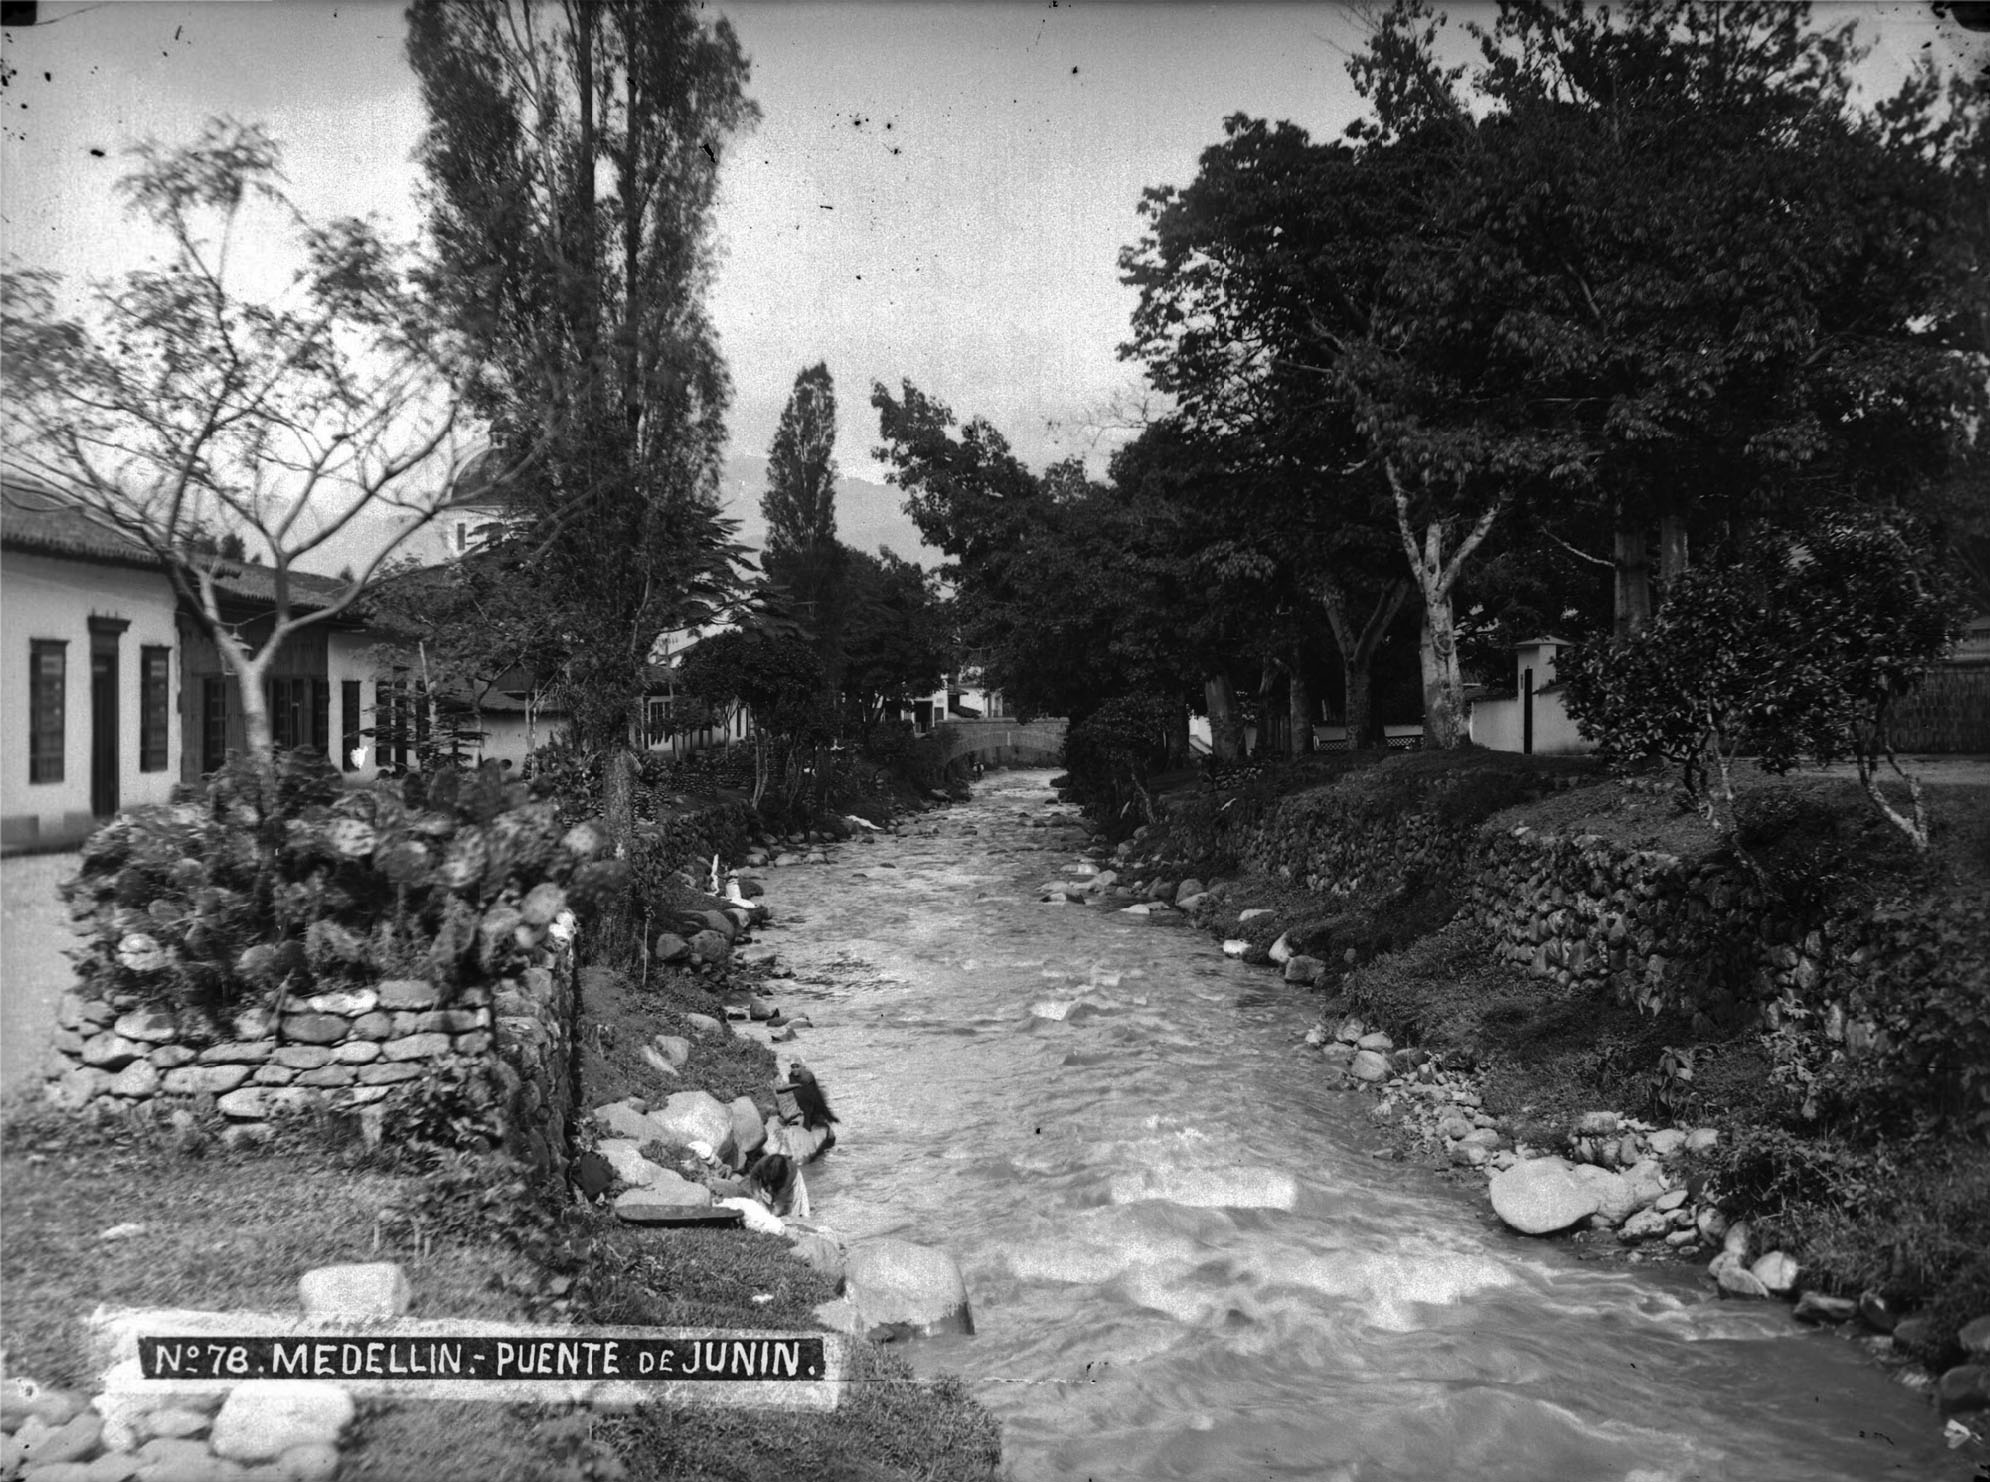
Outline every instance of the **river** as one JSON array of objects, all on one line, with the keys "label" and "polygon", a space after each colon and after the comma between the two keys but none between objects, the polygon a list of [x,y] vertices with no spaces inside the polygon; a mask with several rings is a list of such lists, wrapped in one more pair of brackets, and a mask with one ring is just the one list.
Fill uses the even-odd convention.
[{"label": "river", "polygon": [[1387,1160],[1361,1094],[1327,1088],[1301,1036],[1317,1017],[1317,997],[1227,958],[1203,933],[1090,908],[1038,904],[1038,886],[1070,875],[1083,840],[1040,772],[990,773],[973,802],[909,822],[904,836],[843,847],[831,865],[766,871],[767,899],[782,923],[764,937],[797,976],[774,997],[815,1020],[790,1046],[816,1071],[842,1120],[840,1142],[808,1175],[818,1217],[847,1238],[894,1235],[947,1248],[965,1271],[978,1332],[908,1345],[920,1373],[958,1372],[1002,1421],[1006,1465],[1014,1479],[1275,1478],[1657,1482],[1969,1477],[1927,1401],[1883,1375],[1841,1336],[1798,1328],[1783,1305],[1720,1302],[1698,1271],[1585,1263],[1569,1245],[1512,1236],[1491,1217],[1483,1191]]}]

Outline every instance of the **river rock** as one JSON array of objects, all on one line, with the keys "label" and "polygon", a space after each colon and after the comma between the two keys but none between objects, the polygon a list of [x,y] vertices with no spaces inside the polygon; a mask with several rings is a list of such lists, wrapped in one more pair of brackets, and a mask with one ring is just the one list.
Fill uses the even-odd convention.
[{"label": "river rock", "polygon": [[1302,954],[1294,954],[1285,964],[1283,973],[1284,981],[1312,986],[1317,984],[1326,973],[1326,964],[1318,958]]},{"label": "river rock", "polygon": [[1990,1358],[1990,1316],[1981,1316],[1965,1324],[1958,1333],[1958,1341],[1963,1350],[1974,1358]]},{"label": "river rock", "polygon": [[723,964],[731,953],[731,941],[726,935],[713,930],[707,929],[696,932],[689,940],[692,953],[708,962]]},{"label": "river rock", "polygon": [[743,1095],[729,1103],[727,1109],[732,1121],[734,1139],[742,1166],[747,1163],[766,1145],[767,1135],[758,1108],[751,1098]]},{"label": "river rock", "polygon": [[1623,1223],[1619,1233],[1619,1239],[1627,1244],[1643,1240],[1663,1237],[1672,1229],[1669,1214],[1652,1209],[1646,1209],[1633,1214]]},{"label": "river rock", "polygon": [[1951,1368],[1942,1374],[1935,1388],[1937,1402],[1943,1414],[1951,1414],[1990,1410],[1990,1366],[1972,1363]]},{"label": "river rock", "polygon": [[962,1276],[952,1257],[942,1250],[897,1239],[882,1239],[860,1243],[845,1257],[846,1289],[859,1318],[859,1329],[875,1340],[954,1333],[974,1333],[969,1299]]},{"label": "river rock", "polygon": [[1667,1193],[1669,1182],[1661,1166],[1654,1160],[1644,1159],[1633,1162],[1622,1175],[1631,1192],[1635,1209],[1649,1205],[1655,1206]]},{"label": "river rock", "polygon": [[1816,1324],[1833,1324],[1847,1322],[1857,1315],[1857,1303],[1852,1299],[1828,1295],[1813,1291],[1804,1293],[1795,1304],[1792,1315],[1799,1321]]},{"label": "river rock", "polygon": [[1272,963],[1282,966],[1289,962],[1294,955],[1289,940],[1289,933],[1283,933],[1268,947],[1267,954]]},{"label": "river rock", "polygon": [[1766,1285],[1749,1270],[1733,1259],[1717,1260],[1718,1269],[1714,1274],[1721,1295],[1744,1298],[1765,1299],[1771,1295]]},{"label": "river rock", "polygon": [[1241,958],[1249,951],[1250,945],[1248,941],[1241,939],[1227,939],[1222,942],[1221,949],[1226,957],[1235,958]]},{"label": "river rock", "polygon": [[352,1421],[355,1411],[353,1399],[336,1384],[293,1380],[244,1380],[235,1385],[217,1414],[208,1445],[222,1457],[251,1464],[272,1459],[294,1446],[336,1443],[340,1432]]},{"label": "river rock", "polygon": [[1858,1299],[1858,1313],[1861,1320],[1875,1331],[1882,1334],[1892,1334],[1900,1320],[1898,1311],[1891,1302],[1879,1293],[1869,1290],[1861,1293]]},{"label": "river rock", "polygon": [[721,1021],[713,1016],[692,1012],[684,1016],[688,1028],[698,1035],[724,1034],[724,1027]]},{"label": "river rock", "polygon": [[1558,1158],[1541,1158],[1519,1163],[1495,1176],[1488,1186],[1493,1209],[1504,1223],[1523,1234],[1547,1234],[1568,1228],[1595,1213],[1599,1203],[1598,1194],[1575,1177],[1572,1164]]},{"label": "river rock", "polygon": [[1678,1129],[1667,1129],[1651,1133],[1646,1140],[1651,1153],[1656,1157],[1667,1158],[1674,1156],[1683,1148],[1687,1140],[1687,1133]]},{"label": "river rock", "polygon": [[1576,1135],[1584,1137],[1614,1137],[1619,1131],[1620,1122],[1617,1113],[1609,1111],[1593,1111],[1580,1115],[1573,1129]]},{"label": "river rock", "polygon": [[1594,1165],[1578,1164],[1571,1168],[1571,1176],[1595,1192],[1597,1202],[1593,1213],[1612,1227],[1619,1225],[1639,1207],[1639,1201],[1631,1183],[1622,1175]]},{"label": "river rock", "polygon": [[740,1153],[734,1136],[732,1114],[725,1105],[705,1091],[686,1091],[670,1095],[662,1109],[649,1114],[660,1138],[667,1146],[688,1148],[700,1143],[723,1162],[736,1164]]},{"label": "river rock", "polygon": [[1922,1357],[1929,1356],[1932,1345],[1933,1325],[1929,1317],[1919,1315],[1900,1319],[1894,1326],[1891,1337],[1895,1349],[1913,1356]]},{"label": "river rock", "polygon": [[692,948],[690,942],[677,933],[665,931],[658,934],[654,944],[654,955],[657,961],[668,964],[684,960],[691,956]]},{"label": "river rock", "polygon": [[1383,1081],[1389,1076],[1390,1068],[1387,1058],[1380,1052],[1370,1049],[1363,1049],[1356,1052],[1349,1067],[1351,1073],[1358,1079],[1371,1083]]},{"label": "river rock", "polygon": [[1684,1145],[1686,1152],[1696,1153],[1709,1151],[1717,1145],[1719,1138],[1718,1130],[1713,1128],[1697,1128],[1687,1135]]},{"label": "river rock", "polygon": [[1771,1294],[1784,1295],[1793,1290],[1800,1269],[1796,1259],[1783,1251],[1777,1250],[1765,1254],[1756,1260],[1749,1269]]}]

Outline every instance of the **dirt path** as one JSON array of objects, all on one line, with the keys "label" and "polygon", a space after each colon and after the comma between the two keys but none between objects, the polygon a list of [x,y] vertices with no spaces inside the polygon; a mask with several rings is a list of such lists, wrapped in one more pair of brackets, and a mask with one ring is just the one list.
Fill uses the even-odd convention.
[{"label": "dirt path", "polygon": [[66,910],[55,891],[60,882],[75,873],[80,857],[73,853],[10,857],[0,861],[0,903],[4,903],[4,918],[0,922],[0,1094],[36,1083],[58,1001],[74,975],[64,952],[75,943]]}]

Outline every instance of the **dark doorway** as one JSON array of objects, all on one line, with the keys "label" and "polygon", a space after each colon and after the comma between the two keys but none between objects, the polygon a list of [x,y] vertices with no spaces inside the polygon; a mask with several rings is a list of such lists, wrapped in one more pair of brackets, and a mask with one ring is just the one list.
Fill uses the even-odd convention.
[{"label": "dark doorway", "polygon": [[1535,696],[1534,673],[1532,668],[1523,669],[1521,684],[1523,728],[1523,753],[1532,755],[1534,747],[1534,700]]},{"label": "dark doorway", "polygon": [[91,686],[91,811],[96,817],[107,817],[117,812],[119,801],[118,639],[126,623],[92,619]]}]

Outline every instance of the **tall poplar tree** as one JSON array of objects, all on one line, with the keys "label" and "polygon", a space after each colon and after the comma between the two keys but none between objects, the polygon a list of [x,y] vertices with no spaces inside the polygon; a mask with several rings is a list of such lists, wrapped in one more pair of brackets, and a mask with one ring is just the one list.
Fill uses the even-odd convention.
[{"label": "tall poplar tree", "polygon": [[734,547],[716,502],[730,384],[703,301],[712,269],[711,224],[722,147],[758,114],[744,93],[749,68],[730,25],[685,0],[565,0],[414,0],[408,48],[430,121],[419,151],[435,264],[432,294],[483,357],[480,405],[499,444],[544,447],[537,477],[524,481],[504,545],[553,618],[559,660],[554,682],[581,747],[601,757],[610,830],[624,837],[632,817],[630,782],[652,647],[661,633],[698,623],[735,594]]},{"label": "tall poplar tree", "polygon": [[795,601],[832,683],[840,675],[845,621],[845,554],[835,535],[836,405],[833,381],[825,362],[799,372],[770,449],[769,486],[761,505],[768,532],[764,566],[769,577],[785,588]]}]

